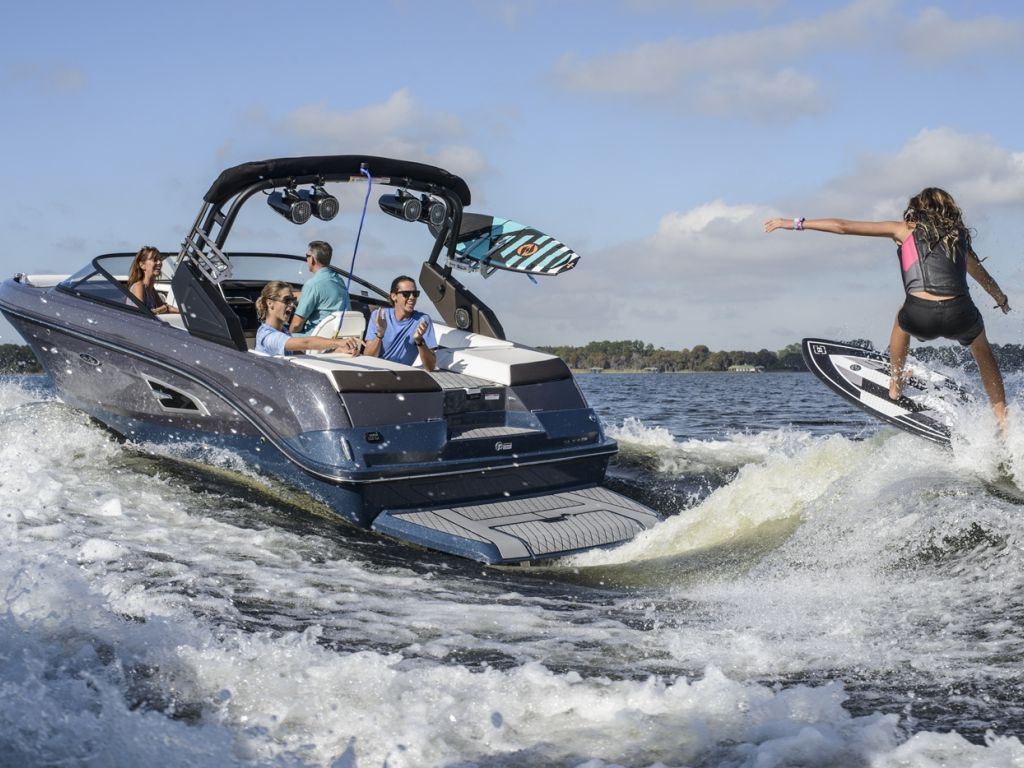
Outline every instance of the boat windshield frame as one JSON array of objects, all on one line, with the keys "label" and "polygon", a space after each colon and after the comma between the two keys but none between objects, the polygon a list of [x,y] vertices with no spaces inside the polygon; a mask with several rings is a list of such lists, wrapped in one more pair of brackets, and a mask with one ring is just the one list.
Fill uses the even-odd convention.
[{"label": "boat windshield frame", "polygon": [[[55,289],[86,299],[133,312],[140,312],[152,316],[144,304],[131,294],[127,283],[130,266],[135,253],[108,253],[93,258],[88,264],[58,283]],[[228,253],[235,269],[229,281],[256,283],[283,280],[293,285],[301,286],[311,277],[305,258],[294,254],[253,252]],[[364,296],[388,301],[389,295],[386,290],[356,275],[351,275],[351,283],[365,289]],[[175,270],[177,255],[164,253],[166,273],[162,274],[158,284],[170,284]],[[350,272],[328,264],[329,269],[348,282]],[[259,263],[260,268],[250,271],[245,268]],[[293,273],[289,268],[293,261],[296,267]]]},{"label": "boat windshield frame", "polygon": [[[128,282],[131,264],[135,257],[136,253],[109,253],[95,257],[85,266],[57,284],[54,289],[82,298],[136,313],[141,313],[154,317],[147,307],[130,292]],[[175,255],[164,252],[164,257],[168,270],[167,276],[161,278],[161,282],[170,280],[173,275],[175,263]],[[125,269],[111,268],[116,261],[124,261]]]}]

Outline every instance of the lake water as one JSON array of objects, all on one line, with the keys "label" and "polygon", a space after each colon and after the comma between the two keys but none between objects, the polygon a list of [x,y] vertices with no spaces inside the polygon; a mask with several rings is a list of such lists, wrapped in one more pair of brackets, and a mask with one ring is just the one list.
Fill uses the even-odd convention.
[{"label": "lake water", "polygon": [[332,523],[315,507],[253,473],[230,454],[211,454],[204,465],[184,463],[168,447],[124,445],[55,399],[42,377],[0,379],[0,537],[0,766],[328,766],[332,768],[430,766],[1018,766],[1024,763],[1024,604],[1023,495],[1006,477],[1024,476],[1024,440],[999,444],[987,406],[965,406],[951,451],[882,426],[839,400],[809,374],[587,375],[579,382],[622,449],[607,484],[666,513],[666,521],[627,546],[544,568],[495,569],[410,548]]}]

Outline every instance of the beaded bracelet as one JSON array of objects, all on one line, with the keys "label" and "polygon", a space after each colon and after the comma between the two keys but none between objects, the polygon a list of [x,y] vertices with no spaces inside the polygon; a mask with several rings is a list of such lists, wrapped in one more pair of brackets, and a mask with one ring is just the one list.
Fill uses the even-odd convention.
[{"label": "beaded bracelet", "polygon": [[797,231],[801,231],[804,229],[804,225],[805,217],[793,218],[793,229]]}]

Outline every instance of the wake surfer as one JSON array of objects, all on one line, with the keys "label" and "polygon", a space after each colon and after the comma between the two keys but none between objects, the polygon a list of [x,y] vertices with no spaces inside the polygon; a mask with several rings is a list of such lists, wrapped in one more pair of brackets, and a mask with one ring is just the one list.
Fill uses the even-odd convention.
[{"label": "wake surfer", "polygon": [[1005,391],[1001,374],[986,335],[982,316],[970,297],[966,277],[968,273],[990,294],[1004,314],[1010,311],[1008,298],[984,267],[973,249],[971,235],[963,220],[961,211],[952,197],[942,189],[929,187],[910,199],[901,221],[868,222],[839,219],[772,218],[765,222],[765,232],[771,232],[777,229],[808,230],[851,235],[890,237],[897,243],[906,298],[896,317],[890,337],[891,370],[889,396],[893,401],[900,398],[906,375],[904,369],[911,335],[922,341],[944,338],[952,339],[969,348],[978,366],[984,387],[1003,433],[1006,429]]}]

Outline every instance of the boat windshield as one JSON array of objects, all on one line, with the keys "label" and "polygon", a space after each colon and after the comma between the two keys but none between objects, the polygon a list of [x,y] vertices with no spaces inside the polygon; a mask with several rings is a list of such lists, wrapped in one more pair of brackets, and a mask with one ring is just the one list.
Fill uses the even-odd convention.
[{"label": "boat windshield", "polygon": [[[225,253],[231,263],[231,275],[225,282],[243,282],[264,283],[274,280],[280,280],[299,285],[304,284],[311,276],[304,257],[282,254],[234,253]],[[354,275],[351,282],[366,288],[375,295],[386,300],[389,296],[386,291]],[[347,280],[348,271],[331,266]]]},{"label": "boat windshield", "polygon": [[[113,254],[96,257],[92,262],[61,282],[58,287],[65,290],[94,299],[123,306],[132,309],[141,309],[141,305],[130,297],[128,290],[128,277],[135,254]],[[165,254],[165,258],[160,282],[169,281],[173,275],[176,258]]]},{"label": "boat windshield", "polygon": [[[110,303],[134,305],[128,294],[128,277],[134,254],[111,254],[98,257],[58,285],[62,289]],[[301,286],[310,276],[304,257],[285,254],[228,253],[233,270],[227,282],[254,283],[264,283],[274,280],[281,280]],[[165,255],[164,264],[159,284],[170,282],[175,270],[176,256]],[[388,295],[386,291],[358,277],[353,277],[352,282],[368,290],[370,294],[387,300]],[[347,279],[348,271],[335,269]]]}]

